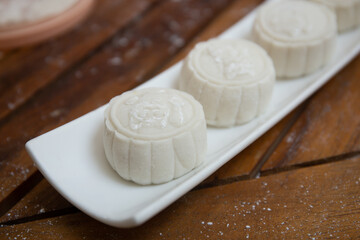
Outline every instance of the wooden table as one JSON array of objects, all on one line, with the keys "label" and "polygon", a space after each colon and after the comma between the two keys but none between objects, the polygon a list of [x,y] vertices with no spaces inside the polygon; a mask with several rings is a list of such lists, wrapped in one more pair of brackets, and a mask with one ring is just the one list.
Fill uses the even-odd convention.
[{"label": "wooden table", "polygon": [[60,196],[35,167],[24,147],[26,141],[72,120],[108,102],[111,98],[144,82],[183,58],[197,42],[216,36],[236,22],[260,4],[261,0],[138,0],[126,1],[105,0],[98,4],[88,19],[68,33],[45,43],[0,53],[0,239],[267,239],[360,239],[360,54],[323,87],[255,142],[194,189],[142,226],[131,229],[117,229],[103,224],[85,215]]}]

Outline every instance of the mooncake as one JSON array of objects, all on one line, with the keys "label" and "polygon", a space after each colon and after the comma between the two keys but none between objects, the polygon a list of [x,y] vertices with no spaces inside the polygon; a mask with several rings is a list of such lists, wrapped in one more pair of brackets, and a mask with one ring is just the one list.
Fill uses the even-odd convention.
[{"label": "mooncake", "polygon": [[189,94],[174,89],[152,88],[129,91],[112,99],[105,111],[105,127],[103,141],[106,157],[113,169],[124,179],[143,185],[164,183],[181,176],[198,166],[204,161],[205,157],[207,144],[206,125],[203,109],[200,103]]},{"label": "mooncake", "polygon": [[259,9],[253,27],[253,36],[255,41],[265,49],[273,60],[278,78],[293,78],[298,77],[312,73],[328,63],[331,59],[334,53],[337,33],[337,27],[335,14],[329,8],[313,2],[297,0],[270,2]]},{"label": "mooncake", "polygon": [[270,102],[275,78],[275,71],[272,61],[264,50],[256,44],[246,40],[238,39],[214,39],[202,43],[198,43],[186,58],[183,64],[178,85],[179,89],[188,92],[203,105],[207,124],[217,127],[229,127],[245,123],[251,120],[265,111]]}]

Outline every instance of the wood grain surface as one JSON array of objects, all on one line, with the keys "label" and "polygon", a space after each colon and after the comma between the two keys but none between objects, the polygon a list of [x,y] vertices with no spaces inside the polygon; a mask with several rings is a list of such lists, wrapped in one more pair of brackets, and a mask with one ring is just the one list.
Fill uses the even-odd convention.
[{"label": "wood grain surface", "polygon": [[359,56],[346,67],[318,92],[313,96],[295,124],[285,136],[285,140],[278,147],[264,166],[262,170],[267,170],[281,167],[301,164],[307,162],[324,160],[338,156],[349,154],[358,154],[360,151],[360,138],[359,134],[360,120],[360,96],[359,92],[360,88],[360,83],[359,78],[354,76],[360,76],[360,70],[358,67],[360,64],[360,58]]},{"label": "wood grain surface", "polygon": [[66,34],[37,45],[0,52],[0,239],[360,239],[360,94],[360,55],[356,57],[325,85],[256,141],[236,156],[202,183],[143,225],[132,229],[118,229],[107,226],[85,215],[62,197],[47,181],[36,168],[24,148],[26,141],[72,120],[108,102],[111,98],[144,82],[181,60],[199,42],[217,36],[264,1],[258,0],[106,0],[98,2],[91,15],[83,22]]},{"label": "wood grain surface", "polygon": [[177,201],[164,211],[142,226],[131,229],[117,229],[100,223],[80,212],[15,225],[0,227],[0,237],[21,237],[26,236],[44,239],[155,239],[259,239],[267,238],[272,239],[342,239],[359,238],[360,226],[359,210],[360,204],[360,156],[345,161],[288,171],[274,175],[248,180],[245,184],[241,181],[221,186],[192,191]]}]

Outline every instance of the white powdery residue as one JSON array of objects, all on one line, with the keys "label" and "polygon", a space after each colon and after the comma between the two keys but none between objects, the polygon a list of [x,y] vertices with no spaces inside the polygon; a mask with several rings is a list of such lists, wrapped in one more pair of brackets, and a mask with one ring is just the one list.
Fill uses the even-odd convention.
[{"label": "white powdery residue", "polygon": [[213,225],[213,222],[208,222],[207,225]]},{"label": "white powdery residue", "polygon": [[117,56],[110,58],[108,61],[109,64],[115,66],[117,66],[121,64],[122,62],[122,61],[121,57]]},{"label": "white powdery residue", "polygon": [[256,206],[254,205],[252,205],[252,210],[255,210]]},{"label": "white powdery residue", "polygon": [[220,230],[219,233],[222,237],[223,233],[222,230],[221,232]]},{"label": "white powdery residue", "polygon": [[201,224],[205,224],[204,220],[203,222],[202,220]]},{"label": "white powdery residue", "polygon": [[268,211],[272,211],[272,209],[271,208],[267,208]]},{"label": "white powdery residue", "polygon": [[175,34],[172,34],[169,39],[172,44],[173,45],[177,47],[179,47],[183,46],[185,42],[184,39],[179,36]]},{"label": "white powdery residue", "polygon": [[313,205],[309,204],[309,207],[312,208],[313,208]]},{"label": "white powdery residue", "polygon": [[252,227],[250,225],[246,225],[245,227],[246,229],[250,229]]},{"label": "white powdery residue", "polygon": [[229,223],[227,223],[226,227],[229,227]]},{"label": "white powdery residue", "polygon": [[45,209],[43,208],[42,207],[39,211],[39,213],[45,213]]},{"label": "white powdery residue", "polygon": [[50,112],[49,116],[50,114],[50,117],[54,118],[58,117],[62,114],[63,110],[59,109],[57,109],[55,110],[51,112]]},{"label": "white powdery residue", "polygon": [[10,110],[13,110],[15,108],[15,104],[10,102],[7,104],[7,105]]},{"label": "white powdery residue", "polygon": [[125,53],[125,57],[128,58],[132,58],[136,57],[139,52],[140,52],[140,48],[139,47],[135,47],[130,49]]},{"label": "white powdery residue", "polygon": [[295,137],[295,135],[296,134],[292,133],[286,138],[286,142],[289,143],[293,142]]},{"label": "white powdery residue", "polygon": [[129,41],[129,39],[125,37],[121,37],[121,38],[116,40],[115,43],[116,46],[119,46],[124,47],[128,45]]}]

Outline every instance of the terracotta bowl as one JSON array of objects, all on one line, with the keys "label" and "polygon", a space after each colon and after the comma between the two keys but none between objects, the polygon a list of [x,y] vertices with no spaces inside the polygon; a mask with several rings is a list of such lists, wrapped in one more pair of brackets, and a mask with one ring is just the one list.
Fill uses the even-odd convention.
[{"label": "terracotta bowl", "polygon": [[94,4],[95,0],[80,0],[68,9],[61,13],[49,18],[32,23],[14,26],[15,27],[0,28],[0,49],[9,49],[32,44],[40,42],[63,33],[71,28],[85,18],[91,10]]}]

